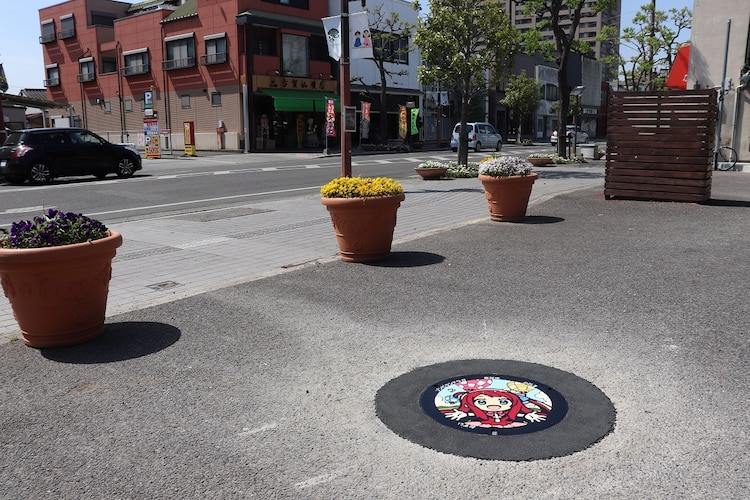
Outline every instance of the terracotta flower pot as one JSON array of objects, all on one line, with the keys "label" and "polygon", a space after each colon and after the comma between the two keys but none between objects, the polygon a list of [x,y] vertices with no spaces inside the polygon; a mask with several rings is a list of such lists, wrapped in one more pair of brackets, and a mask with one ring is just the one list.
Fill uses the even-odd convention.
[{"label": "terracotta flower pot", "polygon": [[527,158],[527,161],[533,165],[534,166],[544,166],[549,164],[552,163],[552,159],[546,158]]},{"label": "terracotta flower pot", "polygon": [[60,347],[82,343],[94,339],[103,333],[109,282],[111,277],[111,263],[122,240],[121,233],[110,230],[110,236],[92,242],[53,247],[26,249],[0,249],[0,280],[5,295],[9,300],[26,345],[38,348]]},{"label": "terracotta flower pot", "polygon": [[538,176],[535,172],[525,176],[496,177],[483,175],[478,176],[484,187],[490,213],[491,220],[498,221],[518,222],[524,219],[533,185]]},{"label": "terracotta flower pot", "polygon": [[414,169],[423,179],[428,180],[433,180],[442,178],[446,173],[448,169],[447,168],[422,168],[418,167]]},{"label": "terracotta flower pot", "polygon": [[371,262],[383,260],[389,258],[396,220],[396,212],[406,195],[402,193],[394,196],[354,198],[321,198],[322,204],[325,205],[330,214],[340,251],[341,259],[348,262]]}]

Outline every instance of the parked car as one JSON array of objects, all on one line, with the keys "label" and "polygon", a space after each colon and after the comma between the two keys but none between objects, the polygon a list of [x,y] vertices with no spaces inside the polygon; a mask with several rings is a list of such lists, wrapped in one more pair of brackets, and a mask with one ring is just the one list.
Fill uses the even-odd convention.
[{"label": "parked car", "polygon": [[[469,148],[473,148],[477,152],[481,151],[484,146],[499,151],[502,149],[503,141],[502,137],[490,123],[484,122],[466,122],[466,132],[469,138]],[[450,145],[453,152],[457,151],[459,140],[459,133],[461,124],[457,123],[454,127]]]},{"label": "parked car", "polygon": [[[566,125],[566,135],[569,142],[573,135],[575,131],[576,135],[576,144],[584,144],[588,142],[589,137],[587,133],[579,128],[578,129],[573,125]],[[551,135],[550,140],[551,145],[553,146],[557,145],[558,141],[558,134],[557,130],[554,130]]]},{"label": "parked car", "polygon": [[124,146],[111,143],[90,131],[80,128],[40,128],[15,131],[10,133],[0,149],[0,175],[12,184],[22,184],[27,180],[35,184],[48,183],[56,177],[92,175],[100,179],[111,173],[115,174],[119,177],[129,177],[142,168],[141,158],[138,153]]}]

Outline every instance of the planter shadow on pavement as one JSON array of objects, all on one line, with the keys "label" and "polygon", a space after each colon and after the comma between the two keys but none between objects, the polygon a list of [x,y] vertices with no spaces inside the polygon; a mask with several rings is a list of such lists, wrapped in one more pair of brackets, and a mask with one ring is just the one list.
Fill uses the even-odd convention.
[{"label": "planter shadow on pavement", "polygon": [[47,359],[63,363],[78,364],[95,364],[112,363],[146,356],[164,350],[178,341],[181,335],[180,330],[170,325],[156,322],[124,322],[106,325],[104,334],[97,339],[90,342],[65,348],[49,349],[40,349],[41,354]]}]

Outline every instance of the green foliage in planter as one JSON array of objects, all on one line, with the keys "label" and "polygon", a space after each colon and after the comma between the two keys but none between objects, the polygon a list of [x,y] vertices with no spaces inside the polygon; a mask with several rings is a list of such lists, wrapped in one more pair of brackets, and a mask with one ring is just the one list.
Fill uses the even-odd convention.
[{"label": "green foliage in planter", "polygon": [[476,178],[478,175],[479,162],[469,162],[464,166],[455,161],[447,162],[448,169],[445,175],[446,178]]}]

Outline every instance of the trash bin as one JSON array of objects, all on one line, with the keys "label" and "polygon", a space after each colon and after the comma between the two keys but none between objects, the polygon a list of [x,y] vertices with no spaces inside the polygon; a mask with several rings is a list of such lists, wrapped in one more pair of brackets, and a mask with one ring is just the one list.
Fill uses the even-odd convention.
[{"label": "trash bin", "polygon": [[597,150],[596,145],[592,144],[584,144],[579,146],[584,159],[598,159]]}]

